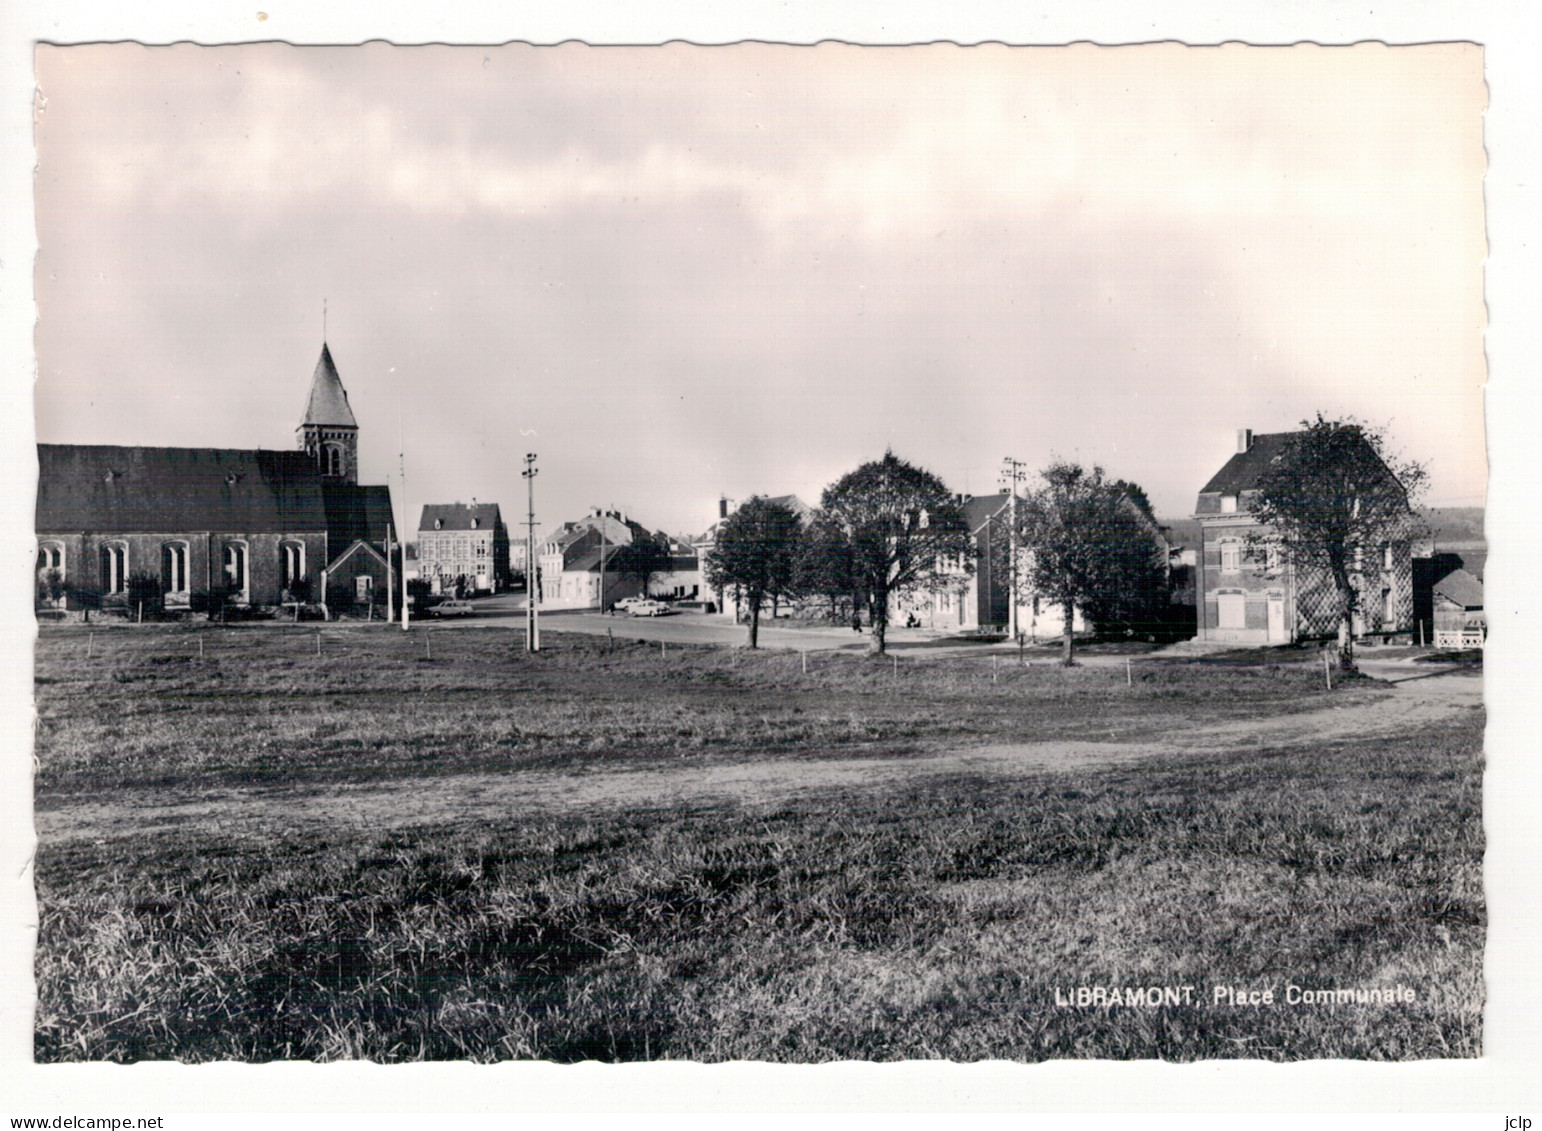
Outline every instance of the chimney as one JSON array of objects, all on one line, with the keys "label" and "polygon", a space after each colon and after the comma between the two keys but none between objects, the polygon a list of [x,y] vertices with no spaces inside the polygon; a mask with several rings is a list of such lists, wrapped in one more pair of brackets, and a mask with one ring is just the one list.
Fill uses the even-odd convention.
[{"label": "chimney", "polygon": [[726,519],[728,516],[728,501],[726,497],[720,496],[719,519]]},{"label": "chimney", "polygon": [[1237,453],[1245,453],[1250,450],[1253,438],[1253,434],[1251,429],[1239,429],[1237,432]]}]

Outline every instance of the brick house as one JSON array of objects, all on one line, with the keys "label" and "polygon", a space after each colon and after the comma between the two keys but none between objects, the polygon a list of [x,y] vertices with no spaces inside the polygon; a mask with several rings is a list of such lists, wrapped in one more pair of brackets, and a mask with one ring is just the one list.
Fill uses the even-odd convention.
[{"label": "brick house", "polygon": [[[1296,568],[1267,537],[1268,532],[1249,514],[1249,499],[1260,477],[1282,456],[1296,433],[1254,434],[1248,429],[1238,432],[1237,450],[1199,493],[1194,517],[1200,525],[1201,545],[1195,577],[1195,601],[1198,639],[1241,644],[1279,644],[1334,636],[1338,629],[1337,598],[1331,579],[1319,572]],[[1360,607],[1355,624],[1356,634],[1406,634],[1413,622],[1413,592],[1410,545],[1405,541],[1380,547],[1376,562],[1362,563]]]},{"label": "brick house", "polygon": [[418,576],[431,583],[433,592],[440,593],[459,584],[466,589],[490,591],[506,588],[510,582],[510,537],[498,504],[479,504],[474,500],[469,504],[424,505],[417,533]]},{"label": "brick house", "polygon": [[[383,586],[392,571],[384,565],[384,545],[391,519],[389,487],[357,485],[357,427],[326,345],[314,373],[305,415],[297,433],[299,451],[38,444],[39,476],[35,518],[41,598],[45,581],[64,593],[39,602],[69,608],[128,607],[131,578],[150,578],[156,603],[173,610],[205,607],[213,597],[243,606],[272,606],[288,600],[333,598],[350,605],[365,587],[355,578],[377,574]],[[379,567],[353,549],[360,541],[371,547]]]}]

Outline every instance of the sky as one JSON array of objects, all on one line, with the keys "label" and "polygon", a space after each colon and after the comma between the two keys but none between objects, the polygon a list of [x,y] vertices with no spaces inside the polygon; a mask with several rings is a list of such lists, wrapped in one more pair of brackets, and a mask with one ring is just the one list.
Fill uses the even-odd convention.
[{"label": "sky", "polygon": [[603,504],[672,534],[699,534],[716,516],[719,497],[796,494],[812,504],[838,476],[890,449],[965,493],[995,492],[1003,456],[1039,469],[1058,456],[1096,464],[1145,488],[1159,514],[1179,517],[1234,448],[1237,428],[1281,432],[1318,413],[1386,426],[1398,452],[1429,464],[1432,505],[1484,502],[1484,74],[1479,47],[909,47],[316,47],[107,44],[37,49],[37,432],[40,442],[292,448],[324,332],[360,426],[361,482],[391,482],[399,516],[414,528],[423,503],[498,502],[511,522],[524,520],[523,455],[537,453],[536,514],[544,530]]}]

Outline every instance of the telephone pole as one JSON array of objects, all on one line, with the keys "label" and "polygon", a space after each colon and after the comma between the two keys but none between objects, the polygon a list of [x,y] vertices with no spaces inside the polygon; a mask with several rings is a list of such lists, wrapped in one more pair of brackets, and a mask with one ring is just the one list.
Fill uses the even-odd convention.
[{"label": "telephone pole", "polygon": [[1018,487],[1026,478],[1026,464],[1011,457],[1004,457],[1001,478],[1006,485],[1009,496],[1009,636],[1015,641],[1020,634],[1018,588],[1018,532],[1017,513]]},{"label": "telephone pole", "polygon": [[534,529],[533,484],[538,471],[535,466],[536,454],[530,453],[524,457],[525,469],[521,474],[527,483],[528,512],[527,517],[527,651],[536,652],[540,651],[538,621],[536,609],[536,601],[538,589],[538,576],[536,566]]}]

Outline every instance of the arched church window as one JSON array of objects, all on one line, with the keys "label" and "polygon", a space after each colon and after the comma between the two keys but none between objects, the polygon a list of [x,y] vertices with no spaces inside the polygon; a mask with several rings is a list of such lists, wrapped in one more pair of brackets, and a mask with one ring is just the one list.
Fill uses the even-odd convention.
[{"label": "arched church window", "polygon": [[223,572],[227,591],[238,597],[245,597],[248,573],[247,562],[247,546],[241,542],[226,542],[223,548]]},{"label": "arched church window", "polygon": [[64,549],[62,544],[54,542],[41,543],[39,548],[37,569],[40,573],[49,570],[58,570],[62,577],[64,569]]},{"label": "arched church window", "polygon": [[284,589],[292,588],[294,584],[305,577],[305,549],[303,544],[295,541],[286,541],[280,544],[281,566],[281,583]]},{"label": "arched church window", "polygon": [[101,547],[100,556],[101,578],[104,593],[110,595],[121,594],[126,591],[127,561],[127,548],[125,543],[110,543]]},{"label": "arched church window", "polygon": [[162,589],[168,595],[180,595],[188,592],[188,548],[185,542],[170,542],[162,544]]}]

